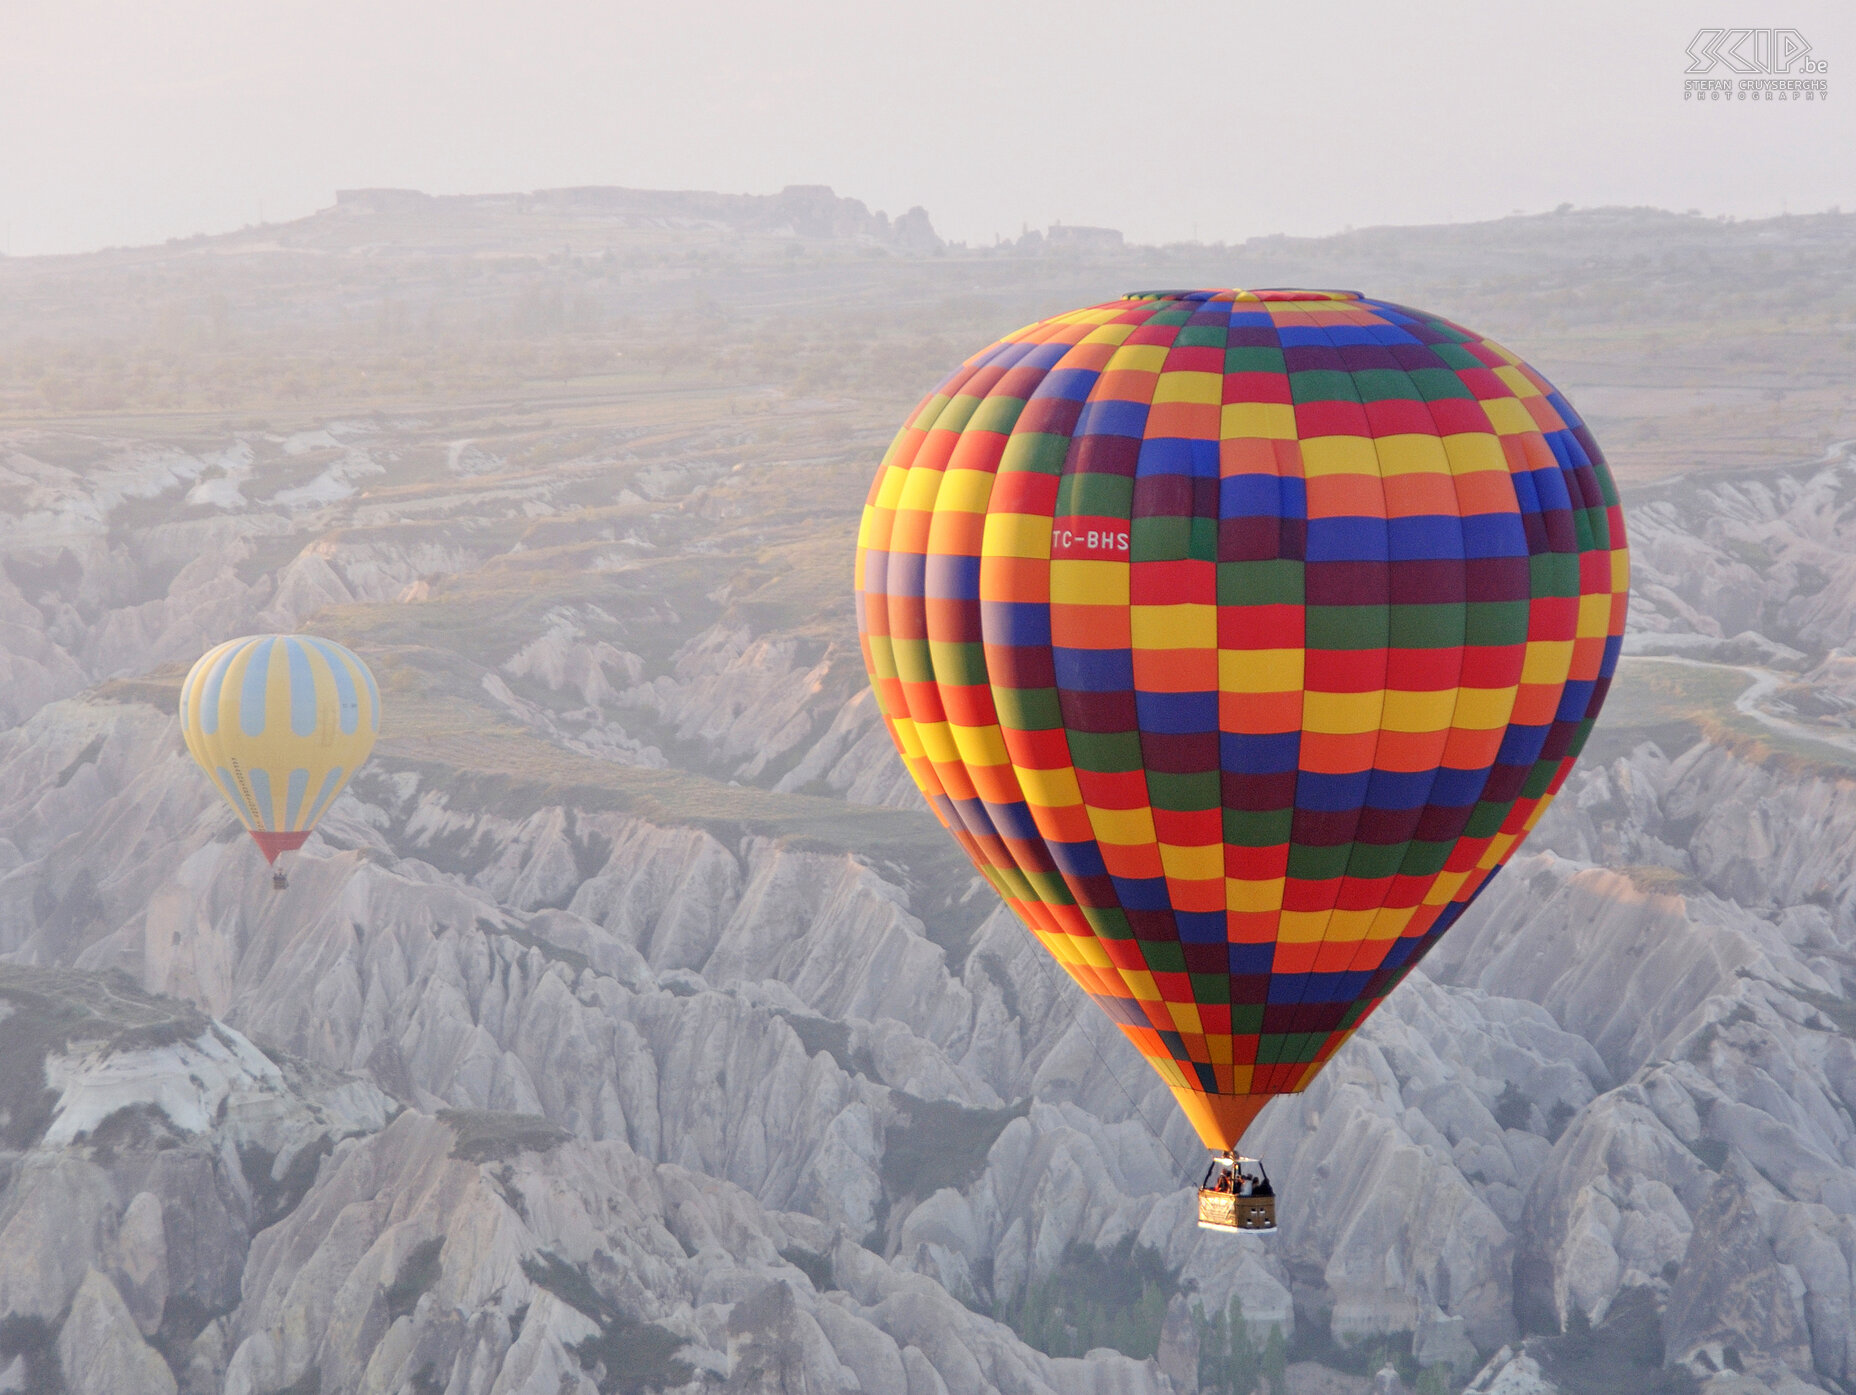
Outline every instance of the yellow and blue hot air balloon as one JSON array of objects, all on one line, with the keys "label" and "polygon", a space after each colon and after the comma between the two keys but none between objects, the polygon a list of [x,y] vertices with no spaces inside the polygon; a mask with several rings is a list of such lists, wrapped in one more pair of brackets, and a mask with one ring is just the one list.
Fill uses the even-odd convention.
[{"label": "yellow and blue hot air balloon", "polygon": [[271,863],[281,854],[301,848],[314,826],[370,752],[379,729],[380,704],[377,686],[367,666],[350,650],[330,640],[304,635],[263,635],[232,639],[210,650],[192,667],[181,689],[179,712],[188,749]]}]

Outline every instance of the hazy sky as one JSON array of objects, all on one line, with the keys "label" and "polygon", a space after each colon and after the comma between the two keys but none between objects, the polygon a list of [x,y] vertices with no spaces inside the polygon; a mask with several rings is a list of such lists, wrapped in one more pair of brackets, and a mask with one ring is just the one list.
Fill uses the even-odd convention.
[{"label": "hazy sky", "polygon": [[[1553,3],[1170,3],[1166,0],[760,0],[548,0],[525,4],[462,0],[0,0],[0,244],[15,254],[91,249],[294,218],[331,203],[336,187],[383,185],[478,193],[592,183],[770,193],[789,183],[823,183],[893,214],[922,203],[944,236],[976,242],[1054,221],[1114,225],[1140,240],[1233,240],[1270,231],[1317,233],[1373,223],[1466,220],[1561,204],[1636,203],[1748,216],[1856,205],[1856,7],[1847,0],[1741,0],[1705,6],[1661,0],[1557,0]],[[1830,66],[1828,103],[1685,103],[1684,49],[1700,24],[1795,27]]]}]

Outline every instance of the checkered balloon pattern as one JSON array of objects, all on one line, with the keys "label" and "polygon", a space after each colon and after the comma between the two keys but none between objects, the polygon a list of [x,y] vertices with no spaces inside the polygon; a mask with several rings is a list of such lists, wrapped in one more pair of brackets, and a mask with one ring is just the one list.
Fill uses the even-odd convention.
[{"label": "checkered balloon pattern", "polygon": [[1300,1090],[1499,871],[1560,788],[1604,700],[1624,631],[1629,561],[1616,489],[1594,439],[1562,394],[1507,349],[1427,313],[1341,291],[1199,290],[1141,293],[1032,324],[973,356],[921,403],[886,453],[862,516],[855,579],[863,654],[890,734],[930,805],[1004,900],[1162,1075],[1209,1147],[1231,1148],[1268,1097]]}]

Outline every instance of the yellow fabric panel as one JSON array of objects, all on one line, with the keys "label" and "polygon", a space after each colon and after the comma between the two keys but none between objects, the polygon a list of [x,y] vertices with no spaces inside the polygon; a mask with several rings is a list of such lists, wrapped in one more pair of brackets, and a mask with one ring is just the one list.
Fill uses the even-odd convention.
[{"label": "yellow fabric panel", "polygon": [[1226,906],[1228,911],[1257,912],[1275,911],[1280,909],[1284,894],[1285,878],[1257,879],[1226,878]]},{"label": "yellow fabric panel", "polygon": [[1156,841],[1151,809],[1145,807],[1132,809],[1105,809],[1087,805],[1087,813],[1098,841],[1118,845],[1144,845]]},{"label": "yellow fabric panel", "polygon": [[1451,473],[1450,459],[1439,437],[1413,434],[1396,434],[1377,438],[1373,443],[1376,448],[1380,472],[1386,476],[1425,473]]},{"label": "yellow fabric panel", "polygon": [[1383,730],[1417,733],[1440,731],[1451,726],[1458,690],[1452,688],[1433,691],[1406,691],[1393,689],[1386,691],[1380,725]]},{"label": "yellow fabric panel", "polygon": [[1481,400],[1481,405],[1498,435],[1518,435],[1538,431],[1532,416],[1517,398],[1493,398]]},{"label": "yellow fabric panel", "polygon": [[1000,728],[996,724],[983,727],[949,725],[959,757],[969,767],[1001,766],[1010,763]]},{"label": "yellow fabric panel", "polygon": [[1580,638],[1593,638],[1605,636],[1608,632],[1612,606],[1612,595],[1608,592],[1595,592],[1581,595],[1576,624],[1576,635]]},{"label": "yellow fabric panel", "polygon": [[1490,470],[1507,473],[1508,466],[1497,436],[1488,433],[1462,432],[1441,438],[1452,474],[1461,474]]},{"label": "yellow fabric panel", "polygon": [[1518,398],[1535,397],[1543,396],[1538,387],[1518,368],[1510,364],[1494,369],[1495,376],[1513,391]]},{"label": "yellow fabric panel", "polygon": [[1164,871],[1167,876],[1183,880],[1217,880],[1223,877],[1223,843],[1193,846],[1181,846],[1160,842],[1158,846]]},{"label": "yellow fabric panel", "polygon": [[1287,692],[1301,690],[1304,681],[1305,649],[1220,650],[1218,658],[1220,689],[1226,692]]},{"label": "yellow fabric panel", "polygon": [[1051,563],[1050,576],[1052,604],[1085,604],[1125,607],[1129,605],[1129,578],[1127,562],[1072,559],[1058,559]]},{"label": "yellow fabric panel", "polygon": [[986,509],[994,480],[993,474],[976,470],[952,469],[945,473],[942,485],[934,504],[936,513],[946,510],[967,513],[983,513]]},{"label": "yellow fabric panel", "polygon": [[1220,418],[1220,433],[1223,438],[1258,438],[1295,440],[1297,435],[1293,405],[1277,403],[1232,403],[1223,405]]},{"label": "yellow fabric panel", "polygon": [[1214,605],[1194,604],[1177,604],[1161,606],[1136,605],[1129,608],[1133,649],[1211,649],[1217,643],[1217,610]]},{"label": "yellow fabric panel", "polygon": [[1360,693],[1344,693],[1305,691],[1303,697],[1303,727],[1304,731],[1334,734],[1356,734],[1376,730],[1380,727],[1385,695],[1383,689]]},{"label": "yellow fabric panel", "polygon": [[1311,478],[1336,474],[1359,474],[1376,476],[1380,475],[1380,465],[1373,438],[1349,435],[1314,437],[1300,442],[1305,476]]},{"label": "yellow fabric panel", "polygon": [[1123,343],[1111,357],[1104,372],[1127,371],[1148,372],[1159,374],[1163,367],[1169,350],[1164,346],[1147,344],[1131,345]]},{"label": "yellow fabric panel", "polygon": [[1573,640],[1529,640],[1526,645],[1521,682],[1525,684],[1559,683],[1564,681],[1569,670],[1574,644]]},{"label": "yellow fabric panel", "polygon": [[1218,404],[1221,400],[1223,379],[1220,373],[1175,370],[1162,373],[1157,384],[1153,400],[1155,404],[1174,402],[1202,404]]},{"label": "yellow fabric panel", "polygon": [[1456,701],[1452,717],[1452,726],[1466,730],[1489,730],[1507,725],[1511,717],[1517,692],[1515,686],[1491,689],[1465,687],[1456,690]]},{"label": "yellow fabric panel", "polygon": [[1130,991],[1132,996],[1141,1001],[1150,1002],[1161,1001],[1162,997],[1151,973],[1145,970],[1123,969],[1120,975]]},{"label": "yellow fabric panel", "polygon": [[1052,525],[1051,517],[999,512],[987,514],[983,534],[982,555],[1010,557],[1047,558],[1050,552]]},{"label": "yellow fabric panel", "polygon": [[1336,909],[1331,913],[1324,937],[1326,943],[1354,943],[1364,940],[1379,913],[1379,909]]},{"label": "yellow fabric panel", "polygon": [[1327,910],[1311,911],[1293,911],[1285,910],[1281,914],[1277,939],[1278,943],[1307,943],[1318,942],[1323,939],[1331,912]]}]

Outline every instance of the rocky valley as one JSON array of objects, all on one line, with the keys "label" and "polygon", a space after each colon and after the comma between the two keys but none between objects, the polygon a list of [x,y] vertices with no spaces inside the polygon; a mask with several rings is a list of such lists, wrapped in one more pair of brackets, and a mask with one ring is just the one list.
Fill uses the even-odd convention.
[{"label": "rocky valley", "polygon": [[[0,264],[6,414],[0,416],[0,1390],[233,1395],[689,1392],[1185,1395],[1421,1389],[1509,1394],[1856,1392],[1856,407],[1856,217],[1734,225],[1627,210],[1226,248],[946,248],[918,210],[897,220],[806,190],[765,201],[638,195],[471,202],[356,196],[304,223],[160,249]],[[1201,1232],[1191,1195],[1204,1154],[1164,1088],[972,873],[908,784],[866,691],[848,593],[855,518],[890,429],[948,360],[1036,313],[1161,281],[1367,284],[1490,328],[1583,398],[1624,479],[1636,568],[1627,659],[1584,762],[1522,853],[1305,1094],[1272,1104],[1248,1139],[1279,1179],[1282,1228],[1269,1238]],[[261,860],[185,754],[173,708],[186,666],[220,637],[301,628],[342,640],[374,667],[388,715],[374,756],[272,892]],[[1726,360],[1683,296],[1726,268],[1760,291],[1725,304],[1759,361]]]}]

